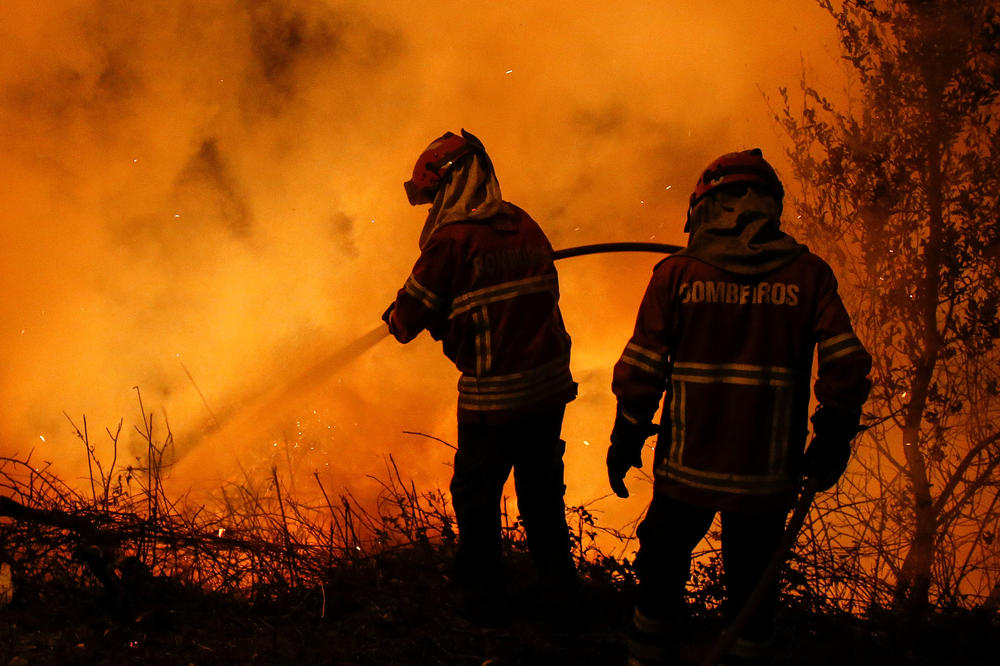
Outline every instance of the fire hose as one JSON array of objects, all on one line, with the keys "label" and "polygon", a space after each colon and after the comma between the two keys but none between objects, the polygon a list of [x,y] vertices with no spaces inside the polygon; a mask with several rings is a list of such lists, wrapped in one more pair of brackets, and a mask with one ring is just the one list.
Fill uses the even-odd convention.
[{"label": "fire hose", "polygon": [[[304,388],[318,385],[389,335],[387,327],[381,322],[376,327],[328,355],[320,358],[285,384],[274,387],[250,402],[250,406],[241,410],[245,419],[251,423],[267,414],[278,412],[278,407]],[[614,242],[580,246],[563,249],[554,253],[555,260],[577,256],[610,252],[637,251],[665,253],[669,254],[681,250],[680,246],[657,243],[633,242]],[[209,411],[216,429],[229,424],[220,424],[210,409]]]},{"label": "fire hose", "polygon": [[[646,252],[672,254],[682,250],[683,246],[662,243],[644,242],[612,242],[577,246],[553,251],[553,259],[558,260],[585,255],[618,252]],[[392,303],[382,316],[383,321],[388,321],[388,317],[394,306]],[[384,335],[388,334],[387,330],[377,326],[376,330],[383,331]]]},{"label": "fire hose", "polygon": [[[273,386],[245,402],[243,407],[220,422],[212,410],[208,409],[213,425],[211,432],[213,437],[220,438],[227,434],[238,433],[243,429],[257,428],[263,420],[274,419],[276,414],[287,412],[290,408],[290,401],[303,391],[320,385],[335,373],[389,336],[388,328],[381,321],[376,327],[340,348],[325,356],[319,358],[296,374],[287,382]],[[680,246],[657,243],[635,242],[615,242],[580,246],[563,249],[554,253],[555,259],[610,252],[637,251],[664,253],[668,254],[681,250]],[[183,368],[189,379],[194,383],[189,371]]]},{"label": "fire hose", "polygon": [[682,246],[661,243],[643,242],[613,242],[578,246],[555,251],[554,259],[558,260],[578,256],[602,253],[633,251],[672,254],[681,250]]}]

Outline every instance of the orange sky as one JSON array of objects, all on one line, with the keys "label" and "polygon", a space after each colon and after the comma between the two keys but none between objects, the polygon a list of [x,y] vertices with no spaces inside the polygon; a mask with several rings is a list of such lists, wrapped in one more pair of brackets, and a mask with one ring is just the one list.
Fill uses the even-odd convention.
[{"label": "orange sky", "polygon": [[[430,440],[401,434],[412,429],[453,441],[456,372],[426,335],[405,348],[388,339],[322,380],[284,394],[281,409],[224,439],[198,440],[211,418],[185,368],[218,418],[232,421],[251,397],[286,383],[373,327],[412,266],[424,211],[407,206],[402,186],[420,149],[446,130],[465,128],[480,136],[493,158],[505,196],[536,217],[556,247],[617,240],[684,242],[680,231],[688,194],[700,168],[721,152],[757,146],[783,171],[781,136],[769,118],[766,100],[783,84],[795,89],[802,69],[831,89],[840,75],[832,21],[809,0],[782,3],[712,2],[328,2],[314,1],[78,0],[49,3],[9,0],[0,5],[0,185],[0,252],[4,252],[0,303],[0,455],[34,454],[78,476],[84,459],[63,414],[86,415],[100,452],[103,428],[126,419],[126,456],[144,451],[131,425],[139,422],[135,389],[161,422],[167,417],[183,456],[181,482],[213,487],[241,466],[266,465],[287,440],[298,458],[280,457],[308,474],[315,468],[345,486],[379,473],[389,452],[422,484],[447,485],[449,450]],[[570,504],[606,494],[603,458],[614,409],[609,387],[611,368],[626,341],[655,256],[608,255],[561,262],[563,310],[574,344],[573,369],[582,386],[564,427]],[[607,506],[616,517],[640,511],[649,494],[639,490],[634,501]]]}]

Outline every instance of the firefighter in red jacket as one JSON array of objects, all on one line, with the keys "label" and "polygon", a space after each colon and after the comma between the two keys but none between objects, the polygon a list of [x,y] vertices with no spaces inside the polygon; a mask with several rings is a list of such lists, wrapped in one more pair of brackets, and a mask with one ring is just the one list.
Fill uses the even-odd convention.
[{"label": "firefighter in red jacket", "polygon": [[[685,231],[690,232],[689,247],[657,264],[640,307],[634,332],[614,370],[613,389],[619,405],[607,458],[610,484],[619,496],[628,497],[623,478],[630,467],[640,467],[645,438],[656,433],[653,499],[638,532],[641,546],[636,560],[640,582],[630,638],[631,664],[672,663],[686,630],[683,597],[689,574],[691,553],[721,511],[723,561],[727,594],[726,613],[731,619],[746,600],[780,540],[788,511],[795,500],[802,475],[815,478],[820,491],[832,487],[845,469],[868,390],[871,358],[855,335],[829,265],[779,228],[784,188],[758,148],[721,156],[704,171],[692,192]],[[766,663],[778,593],[775,583],[726,658],[726,664]],[[818,355],[818,377],[814,388],[819,407],[812,417],[813,439],[805,449],[814,350]],[[651,422],[665,393],[659,427]]]},{"label": "firefighter in red jacket", "polygon": [[569,367],[570,343],[558,306],[559,290],[551,245],[537,223],[521,209],[503,200],[493,166],[480,140],[463,130],[460,136],[448,132],[433,142],[421,155],[405,188],[411,205],[432,204],[419,239],[420,256],[384,318],[393,336],[405,344],[426,328],[462,373],[458,385],[458,445],[450,487],[459,533],[456,574],[472,613],[491,619],[503,612],[505,594],[501,566],[500,503],[505,482],[513,468],[518,505],[532,558],[538,570],[543,591],[553,597],[572,586],[575,576],[565,516],[561,428],[565,405],[577,395]]}]

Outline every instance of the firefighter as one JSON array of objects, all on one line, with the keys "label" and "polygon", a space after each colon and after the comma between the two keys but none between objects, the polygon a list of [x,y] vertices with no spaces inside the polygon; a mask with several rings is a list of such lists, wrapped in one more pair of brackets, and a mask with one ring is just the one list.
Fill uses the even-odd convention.
[{"label": "firefighter", "polygon": [[504,484],[513,469],[518,505],[530,554],[537,570],[542,594],[551,602],[573,588],[576,577],[565,516],[563,455],[566,447],[560,436],[565,405],[575,398],[577,386],[569,370],[570,342],[558,307],[559,289],[552,248],[541,228],[526,212],[503,199],[491,160],[479,139],[462,129],[460,136],[449,132],[432,142],[419,158],[405,189],[411,205],[431,204],[419,241],[420,255],[396,299],[383,316],[396,340],[406,344],[426,328],[461,372],[458,387],[458,440],[450,489],[459,532],[455,571],[470,615],[488,621],[503,619],[506,601],[501,558],[501,501]]},{"label": "firefighter", "polygon": [[[611,488],[621,497],[629,496],[623,480],[630,467],[640,467],[645,438],[656,433],[653,498],[638,531],[640,546],[637,558],[639,585],[629,642],[631,664],[675,663],[689,627],[683,601],[692,551],[720,512],[726,596],[723,615],[731,620],[749,596],[781,538],[788,511],[795,501],[802,475],[814,478],[820,491],[833,487],[846,467],[870,384],[871,358],[854,333],[830,266],[779,228],[784,187],[758,148],[720,156],[702,173],[691,196],[685,231],[690,234],[687,248],[657,264],[639,309],[634,332],[614,370],[612,389],[619,403],[606,461]],[[779,586],[772,585],[723,664],[767,663]],[[805,448],[814,351],[818,361],[811,443]],[[660,425],[651,424],[664,394]]]}]

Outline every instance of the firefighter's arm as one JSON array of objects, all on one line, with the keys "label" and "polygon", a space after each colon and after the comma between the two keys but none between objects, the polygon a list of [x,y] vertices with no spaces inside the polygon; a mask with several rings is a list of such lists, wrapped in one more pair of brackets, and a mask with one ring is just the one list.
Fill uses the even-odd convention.
[{"label": "firefighter's arm", "polygon": [[853,331],[849,316],[837,292],[836,281],[831,272],[821,293],[814,332],[817,341],[818,373],[815,390],[819,406],[811,418],[814,436],[805,454],[804,465],[806,475],[816,479],[818,490],[826,490],[833,486],[846,468],[851,452],[851,442],[860,430],[861,411],[871,386],[868,378],[873,360]]},{"label": "firefighter's arm", "polygon": [[441,241],[437,242],[432,241],[421,254],[392,305],[387,309],[383,316],[393,336],[402,343],[409,342],[425,329],[429,329],[437,340],[446,322],[449,303],[449,276],[453,274],[454,259],[450,244]]},{"label": "firefighter's arm", "polygon": [[669,301],[664,298],[655,273],[641,304],[634,332],[614,370],[612,389],[618,400],[618,406],[607,457],[607,466],[611,487],[619,497],[629,497],[623,479],[631,467],[642,467],[641,452],[646,439],[657,431],[651,421],[664,392],[669,368],[669,349],[667,326],[670,316]]}]

